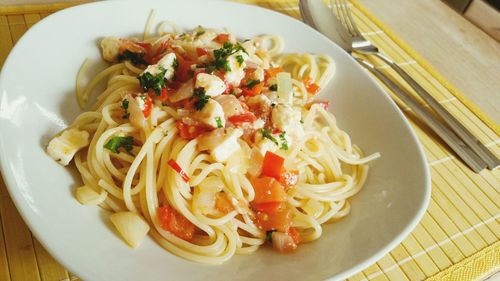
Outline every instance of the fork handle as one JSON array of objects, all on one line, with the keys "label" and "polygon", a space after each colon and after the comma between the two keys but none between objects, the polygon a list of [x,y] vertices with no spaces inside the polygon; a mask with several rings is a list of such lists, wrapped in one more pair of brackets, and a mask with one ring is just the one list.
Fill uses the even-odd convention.
[{"label": "fork handle", "polygon": [[378,51],[375,55],[385,62],[403,78],[416,92],[434,111],[437,115],[441,117],[456,134],[486,163],[488,168],[492,170],[498,168],[500,165],[500,160],[497,158],[474,136],[433,97],[419,84],[400,67],[388,57]]},{"label": "fork handle", "polygon": [[385,74],[364,60],[357,58],[357,61],[364,67],[375,75],[380,80],[385,84],[409,107],[416,113],[418,117],[428,125],[444,142],[448,144],[451,149],[456,152],[459,157],[475,172],[478,173],[486,167],[486,163],[481,159],[447,127],[442,124],[439,120],[420,104],[408,93],[393,81]]}]

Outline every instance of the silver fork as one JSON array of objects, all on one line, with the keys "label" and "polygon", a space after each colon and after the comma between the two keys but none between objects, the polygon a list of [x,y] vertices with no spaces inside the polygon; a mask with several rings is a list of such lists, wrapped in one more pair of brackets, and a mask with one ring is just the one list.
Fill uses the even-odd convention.
[{"label": "silver fork", "polygon": [[500,166],[500,160],[497,158],[475,137],[457,120],[435,99],[409,75],[391,59],[379,51],[377,47],[363,37],[354,20],[349,6],[347,0],[330,0],[331,8],[333,12],[339,19],[346,28],[351,37],[351,43],[352,51],[367,55],[375,55],[386,63],[402,77],[428,105],[433,109],[436,114],[442,118],[445,122],[463,141],[487,166],[490,169],[494,169]]}]

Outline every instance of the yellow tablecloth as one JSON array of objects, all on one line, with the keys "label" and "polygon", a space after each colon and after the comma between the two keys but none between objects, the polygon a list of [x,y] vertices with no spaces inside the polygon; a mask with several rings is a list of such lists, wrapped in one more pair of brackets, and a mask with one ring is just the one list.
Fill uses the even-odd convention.
[{"label": "yellow tablecloth", "polygon": [[[429,208],[419,225],[403,242],[387,255],[363,271],[348,279],[352,280],[473,280],[500,268],[500,229],[499,225],[500,211],[500,171],[484,171],[477,175],[465,167],[456,156],[419,122],[410,110],[400,105],[412,124],[425,148],[432,174],[432,196]],[[353,2],[353,12],[363,34],[390,56],[437,99],[487,146],[498,156],[500,152],[499,127],[470,102],[425,61],[378,20],[356,2]],[[2,228],[0,228],[0,280],[22,281],[27,280],[78,280],[75,276],[59,265],[40,245],[23,222],[8,195],[3,181],[0,177],[0,216]],[[0,7],[0,67],[13,45],[29,27],[49,14],[73,4],[49,4],[51,5]],[[297,1],[283,0],[234,0],[234,1],[262,6],[300,19]],[[392,71],[389,67],[377,61],[373,61],[381,70]],[[398,82],[408,88],[403,81]]]}]

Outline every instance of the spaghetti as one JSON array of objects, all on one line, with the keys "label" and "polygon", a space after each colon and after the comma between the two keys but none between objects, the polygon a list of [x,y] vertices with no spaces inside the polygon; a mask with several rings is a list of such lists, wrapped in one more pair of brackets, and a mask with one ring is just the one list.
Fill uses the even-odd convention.
[{"label": "spaghetti", "polygon": [[[77,93],[79,104],[85,106],[89,97],[99,83],[107,83],[90,110],[78,115],[73,124],[50,142],[47,151],[56,160],[65,166],[73,159],[85,185],[77,189],[77,199],[84,204],[98,205],[114,213],[111,219],[127,243],[136,248],[147,232],[169,252],[192,261],[211,264],[223,263],[236,254],[248,254],[254,252],[269,239],[278,251],[292,251],[301,243],[318,239],[322,233],[322,224],[338,220],[350,213],[349,199],[361,189],[368,172],[367,162],[380,156],[376,153],[365,158],[357,146],[352,144],[349,136],[337,126],[334,116],[327,111],[328,103],[314,100],[314,96],[334,75],[333,59],[325,55],[303,54],[282,54],[283,43],[280,37],[271,35],[258,36],[241,42],[229,33],[198,27],[188,32],[178,33],[179,27],[172,23],[163,23],[157,35],[150,34],[148,27],[144,32],[144,40],[108,37],[101,42],[104,59],[113,64],[98,74],[84,89],[77,80]],[[87,66],[87,61],[77,76],[81,79]]]}]

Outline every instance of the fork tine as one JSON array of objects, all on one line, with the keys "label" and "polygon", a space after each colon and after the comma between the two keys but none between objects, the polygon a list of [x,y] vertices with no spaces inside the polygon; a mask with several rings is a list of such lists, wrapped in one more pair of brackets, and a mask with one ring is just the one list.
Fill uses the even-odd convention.
[{"label": "fork tine", "polygon": [[352,27],[353,31],[354,31],[356,36],[361,36],[361,32],[360,32],[354,19],[352,15],[351,8],[347,5],[349,5],[347,0],[343,0],[343,1],[345,4],[344,8],[347,12],[347,15],[349,19],[350,24]]},{"label": "fork tine", "polygon": [[339,4],[339,9],[341,10],[344,20],[344,24],[348,29],[352,36],[357,36],[357,33],[351,21],[352,17],[353,16],[350,16],[348,5],[346,1],[344,0],[338,0]]},{"label": "fork tine", "polygon": [[332,8],[332,9],[337,17],[351,35],[352,37],[353,35],[349,25],[347,23],[347,18],[342,8],[341,9],[342,4],[338,1],[340,0],[333,0],[334,1],[334,5],[332,2],[332,0],[331,0],[330,1]]}]

